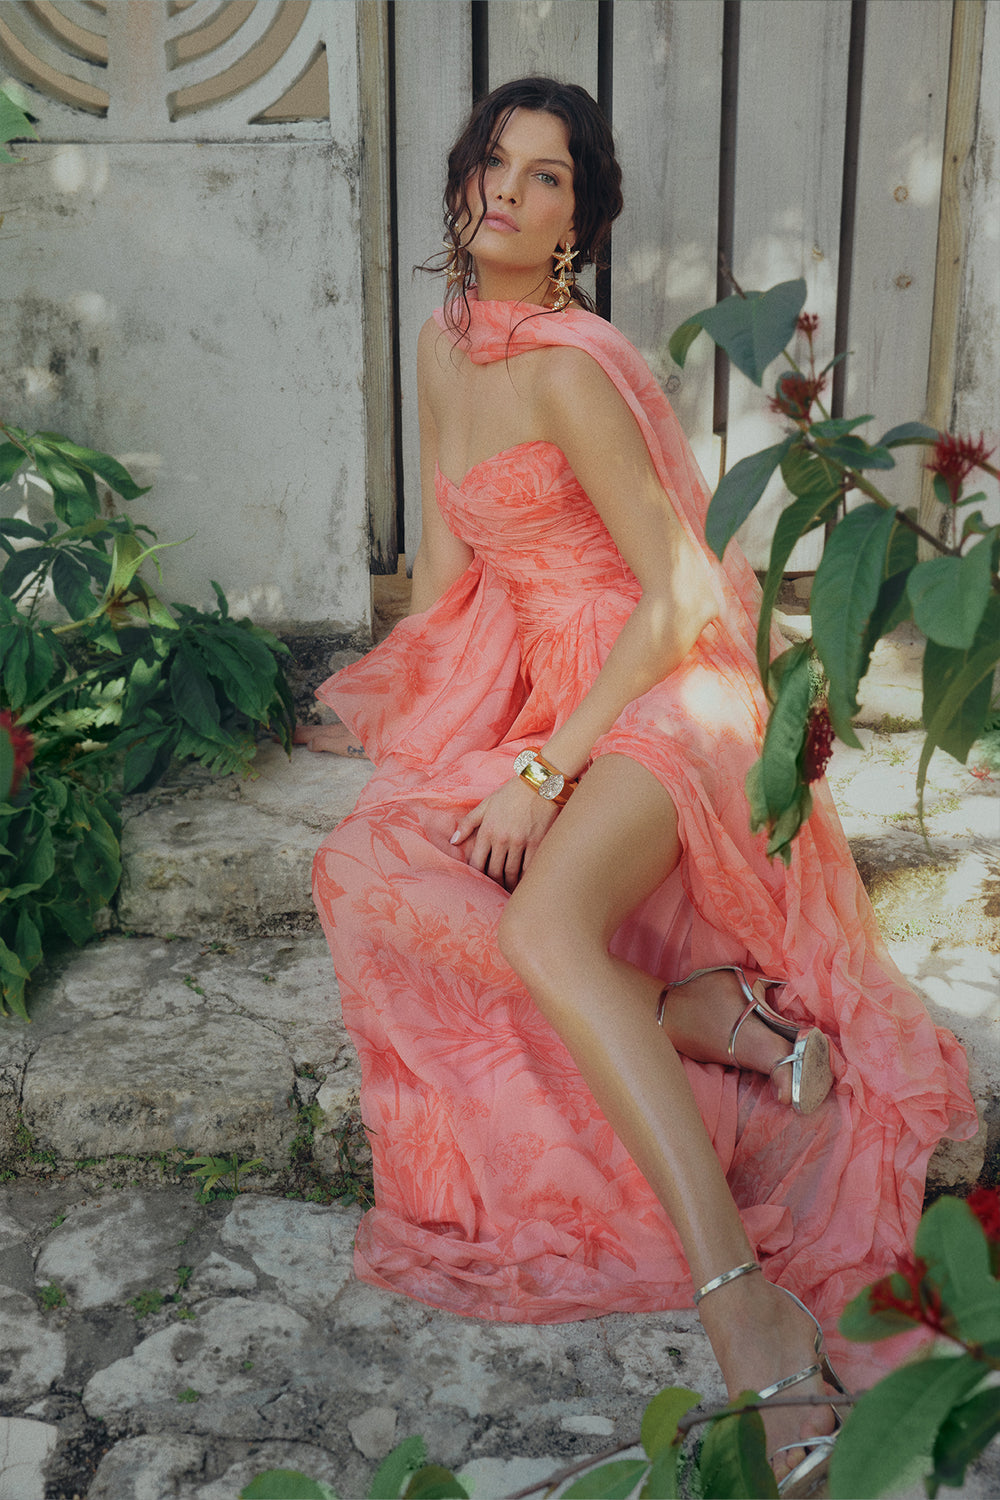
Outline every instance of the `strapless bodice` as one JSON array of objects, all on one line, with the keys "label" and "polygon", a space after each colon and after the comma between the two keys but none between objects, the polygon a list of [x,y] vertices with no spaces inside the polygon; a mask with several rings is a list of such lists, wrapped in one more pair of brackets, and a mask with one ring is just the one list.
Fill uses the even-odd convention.
[{"label": "strapless bodice", "polygon": [[524,643],[565,621],[598,598],[616,602],[628,612],[640,594],[639,584],[621,557],[601,519],[558,445],[546,440],[532,440],[504,450],[473,466],[458,485],[437,469],[437,499],[452,530],[486,562],[507,593],[518,620],[519,633]]}]

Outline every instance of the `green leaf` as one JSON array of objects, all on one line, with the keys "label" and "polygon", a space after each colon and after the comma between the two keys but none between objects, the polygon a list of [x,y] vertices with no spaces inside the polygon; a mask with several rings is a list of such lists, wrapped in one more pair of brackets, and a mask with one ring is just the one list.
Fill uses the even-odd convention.
[{"label": "green leaf", "polygon": [[44,542],[48,539],[45,530],[19,518],[13,517],[0,520],[0,534],[17,539],[31,539]]},{"label": "green leaf", "polygon": [[773,665],[772,672],[777,682],[777,693],[767,724],[761,758],[761,793],[767,808],[769,821],[778,818],[797,796],[799,785],[798,766],[812,694],[812,678],[810,670],[810,648],[807,642],[788,649]]},{"label": "green leaf", "polygon": [[850,419],[846,418],[835,418],[823,420],[810,424],[810,434],[814,437],[824,437],[835,438],[850,432],[856,427],[872,420],[871,414]]},{"label": "green leaf", "polygon": [[[15,139],[38,139],[37,133],[28,118],[7,91],[0,89],[0,141],[3,145]],[[0,162],[7,164],[14,163],[20,159],[0,147]]]},{"label": "green leaf", "polygon": [[468,1500],[468,1492],[459,1480],[447,1469],[442,1466],[432,1464],[422,1468],[415,1473],[404,1493],[408,1500]]},{"label": "green leaf", "polygon": [[887,470],[895,467],[895,460],[889,450],[883,446],[872,446],[857,436],[845,436],[828,443],[824,443],[821,449],[827,456],[838,460],[850,468],[858,470],[868,469]]},{"label": "green leaf", "polygon": [[1000,1387],[993,1386],[974,1395],[966,1402],[953,1408],[941,1425],[933,1453],[933,1481],[959,1489],[964,1484],[966,1466],[975,1460],[1000,1431]]},{"label": "green leaf", "polygon": [[642,1459],[626,1459],[611,1462],[589,1471],[576,1480],[563,1492],[564,1500],[627,1500],[647,1470],[647,1461]]},{"label": "green leaf", "polygon": [[49,912],[54,920],[69,939],[77,946],[82,946],[88,942],[93,935],[93,925],[89,911],[80,902],[67,900],[59,903],[49,903]]},{"label": "green leaf", "polygon": [[944,1306],[955,1321],[960,1336],[968,1342],[989,1343],[1000,1339],[1000,1283],[992,1276],[988,1243],[980,1223],[965,1201],[945,1195],[936,1201],[920,1220],[915,1240],[915,1254],[927,1262],[929,1274],[940,1289]]},{"label": "green leaf", "polygon": [[52,557],[52,548],[45,546],[19,549],[10,555],[0,575],[0,589],[8,599],[13,599],[25,581],[35,572],[40,572],[47,567]]},{"label": "green leaf", "polygon": [[[700,1473],[704,1494],[716,1500],[739,1500],[743,1497],[777,1497],[778,1491],[774,1475],[767,1461],[766,1442],[763,1421],[758,1411],[752,1410],[717,1419],[709,1427],[700,1455]],[[756,1392],[744,1392],[738,1400],[756,1399]]]},{"label": "green leaf", "polygon": [[258,1475],[239,1492],[239,1500],[337,1500],[335,1492],[322,1481],[312,1479],[297,1471],[286,1469],[272,1469]]},{"label": "green leaf", "polygon": [[982,732],[989,707],[993,671],[1000,657],[1000,597],[991,595],[972,646],[963,652],[928,642],[925,648],[922,671],[923,689],[922,714],[927,733],[918,773],[918,790],[922,787],[927,765],[934,748],[939,746],[963,764],[972,745]]},{"label": "green leaf", "polygon": [[89,571],[65,551],[60,551],[54,559],[51,572],[52,585],[57,600],[73,620],[85,620],[94,610],[97,602],[91,590]]},{"label": "green leaf", "polygon": [[273,691],[276,668],[273,656],[265,646],[234,624],[216,622],[205,618],[198,629],[191,632],[189,639],[192,647],[202,659],[208,672],[218,683],[234,707],[260,721],[266,722]]},{"label": "green leaf", "polygon": [[39,818],[32,820],[32,827],[20,865],[20,881],[41,887],[50,879],[55,870],[55,851],[51,828]]},{"label": "green leaf", "polygon": [[729,542],[759,501],[771,477],[791,447],[799,438],[795,432],[779,444],[748,456],[740,461],[723,476],[711,500],[706,518],[706,540],[720,561]]},{"label": "green leaf", "polygon": [[[695,324],[706,331],[743,373],[757,385],[761,385],[767,366],[778,356],[794,335],[797,319],[805,301],[807,287],[803,278],[778,284],[765,292],[748,292],[743,296],[732,295],[719,303],[694,315],[682,328]],[[695,335],[684,334],[684,353]]]},{"label": "green leaf", "polygon": [[933,445],[941,435],[938,430],[920,422],[908,422],[896,426],[886,432],[879,441],[878,447],[890,448],[907,445],[922,444]]},{"label": "green leaf", "polygon": [[9,1010],[27,1020],[28,1018],[24,999],[25,985],[30,975],[16,953],[15,954],[0,937],[0,1014],[4,1014]]},{"label": "green leaf", "polygon": [[767,681],[770,656],[770,628],[775,604],[783,582],[785,566],[795,545],[825,508],[840,497],[840,474],[821,458],[808,455],[807,450],[797,445],[786,456],[782,464],[782,474],[786,485],[798,498],[781,512],[774,531],[767,574],[764,580],[756,643],[758,666],[762,681]]},{"label": "green leaf", "polygon": [[127,501],[133,500],[148,492],[151,486],[142,487],[138,485],[124,466],[108,454],[81,446],[58,434],[44,432],[38,434],[54,451],[58,452],[75,466],[91,471],[104,480],[109,487]]},{"label": "green leaf", "polygon": [[668,347],[671,357],[677,365],[683,368],[690,348],[694,341],[702,330],[702,325],[697,316],[679,325],[670,338]]},{"label": "green leaf", "polygon": [[121,877],[121,861],[119,841],[116,833],[104,816],[98,800],[81,789],[72,791],[70,799],[70,810],[82,832],[73,857],[72,868],[81,890],[85,893],[91,912],[95,912],[109,900],[116,890]]},{"label": "green leaf", "polygon": [[43,953],[41,932],[26,906],[22,906],[18,916],[15,944],[18,955],[24,967],[29,973],[42,961]]},{"label": "green leaf", "polygon": [[836,733],[848,746],[860,747],[851,722],[857,710],[857,686],[867,669],[868,657],[865,653],[870,620],[878,602],[890,538],[896,521],[896,511],[868,503],[850,512],[832,533],[816,573],[810,600],[814,644],[829,679],[829,712]]},{"label": "green leaf", "polygon": [[169,766],[176,730],[167,728],[149,735],[144,741],[132,746],[126,754],[123,771],[123,788],[126,794],[147,790],[160,780]]},{"label": "green leaf", "polygon": [[64,459],[56,450],[36,441],[31,445],[35,465],[41,478],[53,489],[53,507],[59,519],[69,526],[80,525],[95,517],[97,510],[96,496],[92,494],[79,471]]},{"label": "green leaf", "polygon": [[421,1436],[413,1436],[405,1439],[392,1450],[381,1463],[372,1480],[368,1493],[368,1500],[397,1500],[408,1476],[426,1463],[426,1444]]},{"label": "green leaf", "polygon": [[745,790],[749,804],[751,832],[766,828],[769,834],[767,852],[770,857],[779,855],[787,865],[790,861],[792,840],[811,813],[812,798],[808,788],[802,783],[799,764],[812,690],[809,642],[788,649],[772,663],[771,673],[776,689],[775,701],[768,722],[760,759],[752,765],[745,779]]},{"label": "green leaf", "polygon": [[10,442],[0,443],[0,486],[7,484],[25,461],[27,456],[23,449],[16,444]]},{"label": "green leaf", "polygon": [[199,734],[210,739],[218,737],[219,709],[214,690],[197,657],[183,639],[170,667],[170,688],[172,701],[179,716]]},{"label": "green leaf", "polygon": [[648,1476],[640,1492],[640,1500],[680,1500],[680,1465],[682,1452],[680,1442],[664,1449],[650,1465]]},{"label": "green leaf", "polygon": [[920,1360],[895,1370],[860,1397],[846,1419],[833,1451],[828,1485],[833,1500],[874,1500],[890,1491],[908,1488],[930,1471],[937,1434],[954,1405],[968,1395],[984,1376],[984,1367],[966,1354],[957,1358],[940,1357]]},{"label": "green leaf", "polygon": [[913,607],[913,619],[926,636],[940,645],[964,651],[971,647],[991,592],[991,539],[983,538],[962,557],[937,557],[918,564],[909,575],[907,592]]},{"label": "green leaf", "polygon": [[680,1419],[702,1399],[699,1393],[680,1387],[670,1387],[659,1392],[648,1404],[643,1415],[641,1426],[641,1440],[643,1448],[650,1459],[654,1459],[675,1443]]}]

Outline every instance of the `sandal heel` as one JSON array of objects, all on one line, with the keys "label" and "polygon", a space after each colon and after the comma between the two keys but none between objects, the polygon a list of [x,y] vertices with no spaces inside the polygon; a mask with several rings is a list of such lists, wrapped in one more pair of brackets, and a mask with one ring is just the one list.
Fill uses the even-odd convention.
[{"label": "sandal heel", "polygon": [[768,989],[782,985],[785,981],[759,976],[750,981],[744,969],[736,964],[697,969],[681,980],[665,986],[660,995],[656,1015],[657,1024],[662,1025],[666,1002],[670,991],[700,977],[715,973],[731,972],[735,975],[746,1002],[729,1035],[726,1055],[735,1067],[739,1067],[735,1049],[740,1030],[747,1019],[754,1014],[773,1032],[792,1044],[792,1051],[769,1071],[772,1082],[779,1067],[791,1067],[791,1107],[800,1115],[809,1115],[819,1108],[825,1100],[834,1082],[829,1040],[819,1028],[801,1029],[786,1020],[768,1005],[764,996]]}]

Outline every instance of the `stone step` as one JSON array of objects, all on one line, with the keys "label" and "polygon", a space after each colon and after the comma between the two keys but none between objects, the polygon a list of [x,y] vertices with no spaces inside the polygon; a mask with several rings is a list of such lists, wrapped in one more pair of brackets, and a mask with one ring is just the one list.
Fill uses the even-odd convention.
[{"label": "stone step", "polygon": [[[98,1181],[138,1183],[173,1181],[185,1153],[260,1161],[250,1186],[313,1188],[320,1194],[341,1173],[346,1149],[361,1166],[366,1152],[357,1148],[356,1110],[359,1082],[356,1056],[343,1028],[336,982],[325,941],[319,936],[200,941],[112,936],[74,955],[37,987],[30,1023],[10,1019],[0,1029],[0,1170],[55,1179],[70,1171]],[[974,1093],[986,1125],[995,1118],[1000,1076],[995,1037],[995,984],[986,952],[965,947],[949,949],[923,939],[895,947],[894,955],[937,1021],[955,1031],[970,1053]],[[986,1128],[971,1143],[942,1142],[932,1161],[928,1180],[933,1190],[968,1190],[981,1175],[988,1135]]]},{"label": "stone step", "polygon": [[311,862],[320,840],[351,810],[373,769],[368,761],[312,753],[298,746],[289,758],[276,743],[259,745],[253,780],[230,777],[214,780],[198,769],[182,771],[152,794],[129,800],[124,810],[122,842],[123,876],[117,900],[117,922],[123,930],[164,937],[181,936],[216,938],[318,931],[311,899]]},{"label": "stone step", "polygon": [[[13,1018],[0,1027],[0,1167],[22,1174],[53,1176],[71,1170],[106,1180],[157,1181],[173,1178],[183,1152],[261,1160],[257,1186],[294,1173],[305,1159],[320,1177],[336,1174],[347,1112],[357,1103],[357,1058],[343,1028],[334,972],[323,937],[200,941],[110,936],[66,960],[36,987],[29,1024]],[[318,1102],[324,1114],[303,1115],[303,1110]]]}]

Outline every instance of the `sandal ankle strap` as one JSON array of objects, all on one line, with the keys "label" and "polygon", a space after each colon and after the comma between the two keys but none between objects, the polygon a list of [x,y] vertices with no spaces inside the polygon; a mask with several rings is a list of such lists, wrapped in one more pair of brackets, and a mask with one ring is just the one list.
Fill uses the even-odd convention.
[{"label": "sandal ankle strap", "polygon": [[742,1264],[715,1277],[695,1291],[693,1300],[696,1306],[709,1293],[742,1276],[762,1269],[759,1262],[754,1260]]}]

